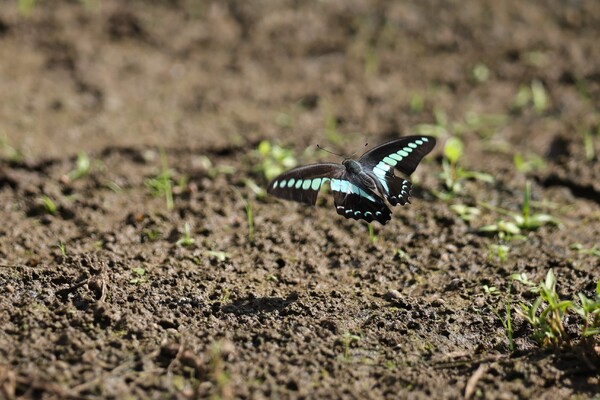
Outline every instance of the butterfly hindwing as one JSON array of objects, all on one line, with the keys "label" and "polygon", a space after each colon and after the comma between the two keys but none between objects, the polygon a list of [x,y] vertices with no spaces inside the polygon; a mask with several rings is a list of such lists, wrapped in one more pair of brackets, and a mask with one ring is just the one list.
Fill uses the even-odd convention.
[{"label": "butterfly hindwing", "polygon": [[295,168],[283,173],[271,181],[268,187],[267,192],[283,199],[292,200],[310,205],[314,205],[317,199],[318,193],[323,184],[329,182],[332,176],[340,175],[344,169],[340,164],[330,163],[319,163]]},{"label": "butterfly hindwing", "polygon": [[345,217],[358,220],[362,219],[370,223],[374,220],[384,224],[391,219],[391,212],[383,200],[373,191],[356,180],[351,178],[348,174],[344,173],[340,178],[332,178],[330,184],[334,197],[334,202],[337,213]]}]

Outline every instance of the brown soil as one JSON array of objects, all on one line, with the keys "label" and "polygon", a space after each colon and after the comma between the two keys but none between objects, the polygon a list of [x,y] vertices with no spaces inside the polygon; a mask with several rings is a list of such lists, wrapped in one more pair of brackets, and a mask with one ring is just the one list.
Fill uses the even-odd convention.
[{"label": "brown soil", "polygon": [[[600,154],[600,45],[600,1],[449,1],[389,2],[373,0],[300,2],[275,0],[245,1],[41,1],[31,10],[17,10],[16,1],[0,3],[0,135],[5,136],[0,152],[0,397],[49,398],[81,397],[112,398],[462,398],[590,398],[599,395],[600,374],[593,340],[580,347],[576,316],[564,320],[573,346],[543,350],[530,338],[531,327],[514,315],[516,351],[510,352],[504,327],[493,311],[503,297],[484,294],[484,284],[506,292],[511,272],[525,272],[537,282],[553,267],[562,298],[575,298],[579,291],[591,296],[600,277],[600,257],[571,248],[577,243],[590,250],[600,239],[600,163],[597,155],[587,158],[582,132],[592,132],[592,144]],[[464,168],[494,175],[494,184],[471,180],[454,200],[440,200],[443,144],[449,133],[440,132],[438,146],[413,175],[415,197],[411,206],[395,208],[392,222],[374,228],[379,238],[371,244],[366,224],[338,217],[327,194],[316,208],[256,197],[247,180],[266,186],[254,152],[259,141],[268,140],[292,149],[302,163],[335,158],[312,148],[317,142],[348,155],[364,145],[416,132],[419,124],[439,122],[443,112],[449,132],[459,134],[465,144]],[[489,204],[518,212],[526,180],[531,180],[535,209],[558,218],[563,227],[546,225],[513,242],[479,234],[476,229],[503,216],[480,206],[481,216],[467,225],[448,206]],[[151,195],[145,183],[161,170],[160,148],[164,149],[176,181],[188,177],[175,191],[174,210],[167,210],[164,198]],[[536,112],[530,103],[515,107],[517,93],[535,82],[544,86],[549,103]],[[525,173],[515,169],[513,154],[542,158],[544,166]],[[70,175],[82,150],[91,158],[91,173],[74,181]],[[250,199],[256,232],[249,237],[243,198]],[[513,285],[512,304],[533,299],[521,285]],[[491,244],[511,246],[506,261],[490,255]],[[56,202],[56,213],[48,213],[40,201],[44,195]],[[187,247],[180,242],[186,223],[195,242]]]}]

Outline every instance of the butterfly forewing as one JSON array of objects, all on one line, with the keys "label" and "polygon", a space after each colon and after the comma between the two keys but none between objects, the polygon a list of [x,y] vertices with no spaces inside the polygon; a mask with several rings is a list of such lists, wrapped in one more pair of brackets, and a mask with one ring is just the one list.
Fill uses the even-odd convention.
[{"label": "butterfly forewing", "polygon": [[345,169],[340,164],[330,163],[319,163],[295,168],[283,173],[270,182],[267,192],[280,198],[299,202],[311,205],[315,204],[320,190],[323,184],[329,182],[331,178],[341,175]]}]

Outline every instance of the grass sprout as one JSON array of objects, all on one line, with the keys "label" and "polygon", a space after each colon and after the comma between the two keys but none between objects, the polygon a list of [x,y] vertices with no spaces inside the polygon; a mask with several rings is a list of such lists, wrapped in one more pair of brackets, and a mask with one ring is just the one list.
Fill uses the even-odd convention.
[{"label": "grass sprout", "polygon": [[182,236],[176,243],[178,245],[185,247],[187,247],[195,243],[195,239],[192,238],[190,230],[190,226],[187,222],[184,224],[184,228]]},{"label": "grass sprout", "polygon": [[46,213],[52,215],[57,215],[58,211],[58,207],[54,201],[49,197],[45,195],[42,195],[38,200],[38,201],[41,205]]},{"label": "grass sprout", "polygon": [[464,180],[471,179],[479,180],[484,182],[493,183],[494,180],[492,176],[488,174],[474,171],[469,171],[464,169],[459,165],[459,161],[463,154],[463,145],[461,140],[457,137],[453,136],[447,140],[444,149],[444,158],[442,161],[442,171],[441,176],[445,183],[445,187],[449,192],[450,197],[459,193],[462,191],[462,183]]},{"label": "grass sprout", "polygon": [[597,282],[595,297],[594,299],[587,298],[583,293],[579,293],[578,296],[580,301],[580,305],[573,305],[574,311],[583,319],[582,332],[582,336],[585,338],[600,334],[600,281]]},{"label": "grass sprout", "polygon": [[579,254],[590,255],[600,257],[600,248],[596,245],[590,248],[585,248],[582,244],[578,243],[575,243],[570,246],[571,249],[576,250]]},{"label": "grass sprout", "polygon": [[261,141],[259,144],[255,153],[258,158],[258,163],[255,169],[256,172],[259,172],[269,181],[288,169],[297,166],[297,161],[291,150],[279,146],[267,141]]},{"label": "grass sprout", "polygon": [[169,168],[166,153],[162,147],[160,150],[160,155],[162,170],[156,177],[147,179],[145,182],[146,186],[155,197],[164,196],[167,209],[171,211],[174,207],[173,192],[173,171]]},{"label": "grass sprout", "polygon": [[350,347],[352,344],[361,340],[361,336],[352,334],[349,332],[345,332],[342,336],[340,340],[343,350],[343,356],[344,360],[349,360],[350,358]]},{"label": "grass sprout", "polygon": [[493,312],[500,321],[505,331],[508,341],[509,350],[513,352],[515,351],[514,334],[512,323],[512,301],[511,297],[512,285],[509,283],[508,287],[503,299],[504,307],[504,315],[501,314],[501,302],[498,301],[497,297],[501,296],[501,292],[494,286],[491,287],[486,285],[482,286],[487,297],[487,302]]}]

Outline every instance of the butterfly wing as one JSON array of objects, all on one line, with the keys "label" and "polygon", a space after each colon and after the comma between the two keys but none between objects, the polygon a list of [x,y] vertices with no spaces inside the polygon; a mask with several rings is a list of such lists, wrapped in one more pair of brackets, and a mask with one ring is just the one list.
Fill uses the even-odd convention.
[{"label": "butterfly wing", "polygon": [[410,201],[410,193],[411,185],[409,181],[395,176],[394,168],[406,175],[411,175],[414,171],[424,156],[428,154],[435,146],[436,142],[435,138],[428,136],[408,136],[402,138],[390,141],[376,147],[368,151],[358,160],[361,165],[370,169],[383,188],[384,194],[387,200],[393,205],[399,204],[403,205]]},{"label": "butterfly wing", "polygon": [[315,205],[318,195],[318,193],[324,183],[329,182],[332,177],[340,175],[344,170],[343,165],[332,163],[318,163],[299,167],[292,169],[281,174],[270,182],[267,189],[268,193],[283,199],[295,201],[311,205]]},{"label": "butterfly wing", "polygon": [[384,225],[391,219],[391,212],[381,197],[380,197],[372,190],[360,182],[358,178],[352,176],[344,171],[338,178],[332,178],[330,184],[334,197],[334,201],[337,213],[347,218],[358,220],[362,219],[370,223],[375,220]]}]

